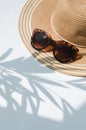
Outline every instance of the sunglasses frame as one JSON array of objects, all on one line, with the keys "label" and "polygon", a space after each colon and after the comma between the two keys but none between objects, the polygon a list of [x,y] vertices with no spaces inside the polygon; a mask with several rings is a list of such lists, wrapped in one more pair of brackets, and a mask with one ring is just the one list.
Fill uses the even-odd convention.
[{"label": "sunglasses frame", "polygon": [[[34,30],[31,37],[31,44],[34,49],[38,51],[44,52],[48,52],[53,51],[53,54],[55,59],[60,62],[65,63],[76,60],[79,52],[79,49],[75,46],[70,43],[66,42],[62,40],[58,40],[58,41],[53,40],[51,36],[46,32],[44,30],[38,29],[34,29]],[[45,40],[47,37],[48,42],[43,48],[39,48],[35,47],[34,43],[35,44],[36,44],[35,39],[37,33],[44,34],[45,34],[45,35],[42,40]],[[67,50],[68,52],[70,49],[71,53],[69,51],[69,54],[70,56],[66,56],[68,57],[64,59],[66,60],[63,59],[62,61],[61,58],[59,54],[59,58],[60,57],[59,59],[55,54],[55,51],[58,51],[60,53],[61,52],[61,48],[62,49],[65,55],[63,55],[64,58],[66,54],[67,55],[68,55],[68,53],[64,51]],[[51,46],[50,47],[50,48],[47,47]],[[40,44],[39,42],[38,44]]]}]

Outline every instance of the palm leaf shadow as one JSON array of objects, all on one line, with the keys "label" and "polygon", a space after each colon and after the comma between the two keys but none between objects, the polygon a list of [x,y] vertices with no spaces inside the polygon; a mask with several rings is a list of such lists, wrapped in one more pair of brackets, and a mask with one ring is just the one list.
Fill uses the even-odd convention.
[{"label": "palm leaf shadow", "polygon": [[[8,107],[12,107],[13,110],[13,104],[15,104],[17,110],[20,111],[26,111],[27,101],[28,100],[30,104],[30,106],[32,110],[33,114],[37,115],[40,106],[40,102],[44,100],[39,96],[39,95],[36,89],[37,88],[45,94],[57,108],[61,109],[61,108],[54,98],[48,91],[48,90],[41,85],[40,82],[43,82],[49,85],[53,85],[61,87],[67,87],[62,85],[64,84],[58,83],[58,81],[54,81],[50,79],[47,79],[42,77],[34,76],[33,73],[37,74],[38,73],[53,73],[53,71],[49,69],[45,69],[47,68],[43,66],[41,66],[41,64],[32,57],[27,58],[23,57],[19,57],[19,58],[8,61],[2,62],[0,63],[1,73],[1,77],[0,81],[3,85],[5,88],[6,93],[3,93],[1,92],[2,97],[7,100],[8,103]],[[20,107],[18,103],[12,98],[12,94],[13,92],[17,92],[22,95],[22,106]],[[32,92],[24,87],[21,83],[22,79],[22,75],[27,80],[31,87],[33,91],[34,92]],[[11,54],[12,50],[13,49],[6,50],[8,51],[4,53],[0,59],[2,60],[5,59]],[[34,104],[33,97],[35,98],[37,105]],[[21,76],[20,77],[13,74],[15,73]],[[64,105],[63,99],[62,102]],[[73,108],[69,106],[71,109]]]},{"label": "palm leaf shadow", "polygon": [[2,61],[8,57],[11,53],[13,49],[11,48],[9,49],[3,54],[2,55],[0,58],[0,61]]},{"label": "palm leaf shadow", "polygon": [[36,81],[34,82],[39,89],[50,99],[52,103],[60,109],[61,109],[61,108],[54,98],[48,91],[47,89],[46,89],[41,85],[37,82]]},{"label": "palm leaf shadow", "polygon": [[85,91],[86,89],[86,78],[80,78],[82,79],[71,81],[67,82],[72,85]]}]

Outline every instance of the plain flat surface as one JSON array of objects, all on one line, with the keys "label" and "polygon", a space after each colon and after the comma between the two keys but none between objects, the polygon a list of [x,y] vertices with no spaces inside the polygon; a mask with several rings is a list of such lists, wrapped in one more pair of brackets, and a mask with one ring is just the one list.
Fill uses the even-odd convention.
[{"label": "plain flat surface", "polygon": [[85,124],[86,118],[86,78],[70,76],[56,72],[52,71],[54,70],[49,69],[40,63],[35,59],[33,57],[28,51],[24,45],[19,34],[18,25],[18,20],[20,12],[25,2],[25,0],[17,0],[13,1],[11,0],[7,1],[3,0],[0,5],[0,17],[1,15],[0,24],[0,79],[0,130],[29,130],[27,129],[34,130],[34,129],[41,130],[49,130],[47,129],[54,130],[52,129],[57,130],[57,129],[62,130],[77,130],[75,129],[81,130],[85,130],[86,128],[86,122]]}]

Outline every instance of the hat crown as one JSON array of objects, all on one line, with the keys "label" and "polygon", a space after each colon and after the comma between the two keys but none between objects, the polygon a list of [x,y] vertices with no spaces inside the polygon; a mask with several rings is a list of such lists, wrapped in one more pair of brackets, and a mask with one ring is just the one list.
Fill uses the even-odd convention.
[{"label": "hat crown", "polygon": [[70,42],[81,46],[85,46],[86,48],[86,0],[63,0],[61,1],[59,0],[56,7],[54,14],[53,20],[55,29],[56,29],[56,32],[64,39]]},{"label": "hat crown", "polygon": [[68,1],[73,3],[76,4],[76,3],[82,5],[86,4],[86,0],[68,0]]},{"label": "hat crown", "polygon": [[78,5],[82,6],[86,5],[86,0],[69,0],[69,2],[71,2],[75,4],[80,4]]},{"label": "hat crown", "polygon": [[74,9],[74,11],[78,11],[78,13],[82,14],[80,15],[85,15],[86,17],[86,12],[85,14],[86,8],[86,0],[68,0],[67,5],[70,5],[68,6],[72,9]]}]

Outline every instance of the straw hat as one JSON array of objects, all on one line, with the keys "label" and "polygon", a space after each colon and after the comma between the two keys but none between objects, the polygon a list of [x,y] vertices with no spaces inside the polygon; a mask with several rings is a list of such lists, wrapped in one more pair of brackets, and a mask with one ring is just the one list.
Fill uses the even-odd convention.
[{"label": "straw hat", "polygon": [[[86,76],[86,12],[86,1],[84,0],[41,0],[28,0],[25,4],[21,12],[19,19],[19,31],[22,39],[27,48],[31,53],[34,57],[42,63],[56,71],[65,73],[66,74],[78,76]],[[32,32],[35,28],[37,28],[42,29],[46,31],[56,40],[62,39],[71,43],[79,47],[81,58],[73,62],[67,64],[63,64],[55,60],[53,56],[52,52],[45,53],[41,52],[39,52],[33,49],[30,43]]]}]

